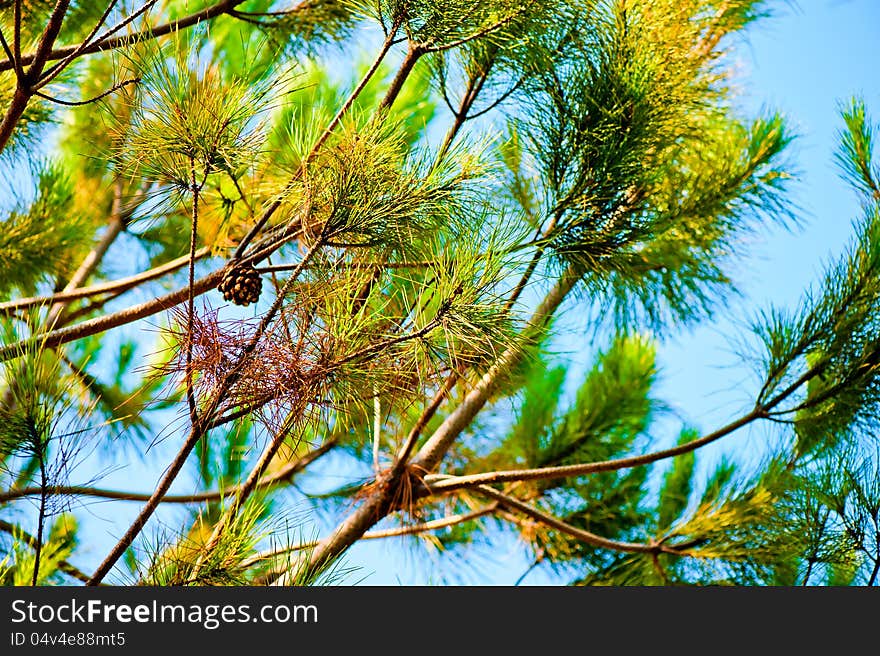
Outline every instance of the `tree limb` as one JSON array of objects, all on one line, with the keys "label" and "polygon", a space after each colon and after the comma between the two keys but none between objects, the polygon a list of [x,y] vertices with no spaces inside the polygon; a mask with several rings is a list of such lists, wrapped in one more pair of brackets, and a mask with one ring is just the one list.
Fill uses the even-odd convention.
[{"label": "tree limb", "polygon": [[[422,447],[410,463],[397,462],[388,475],[390,479],[370,496],[348,517],[312,552],[310,566],[317,569],[338,556],[355,542],[374,524],[391,510],[395,484],[405,470],[427,472],[434,468],[461,432],[484,406],[504,375],[508,373],[521,359],[525,353],[523,342],[506,350],[460,404],[446,419]],[[579,270],[570,267],[560,278],[536,310],[523,332],[526,342],[537,337],[545,329],[552,315],[580,278]]]},{"label": "tree limb", "polygon": [[[219,384],[213,394],[198,422],[192,426],[189,434],[177,455],[158,484],[156,489],[128,530],[116,544],[92,576],[87,585],[96,585],[102,580],[134,540],[160,503],[162,499],[179,473],[190,453],[207,431],[207,423],[211,421],[225,395],[241,374],[241,370],[255,349],[284,300],[284,296],[312,257],[323,244],[319,238],[306,253],[303,258],[300,269],[293,272],[281,292],[267,311],[247,345],[241,351],[234,366]],[[189,285],[182,291],[187,294],[193,286]]]}]

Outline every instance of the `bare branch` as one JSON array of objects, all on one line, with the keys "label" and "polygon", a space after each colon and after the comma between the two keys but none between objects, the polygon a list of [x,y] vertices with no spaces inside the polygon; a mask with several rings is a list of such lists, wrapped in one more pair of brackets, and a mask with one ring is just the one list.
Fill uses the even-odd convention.
[{"label": "bare branch", "polygon": [[[0,530],[16,537],[33,549],[35,549],[38,543],[37,539],[16,525],[10,523],[0,519]],[[85,582],[89,579],[88,575],[65,560],[61,560],[58,564],[61,571],[78,580]]]},{"label": "bare branch", "polygon": [[661,543],[653,544],[622,542],[605,538],[570,525],[511,496],[507,495],[487,486],[477,486],[477,491],[484,495],[496,500],[502,505],[510,509],[518,511],[542,523],[592,546],[627,553],[648,553],[653,554],[658,552],[680,554],[675,548]]},{"label": "bare branch", "polygon": [[[417,534],[450,527],[471,521],[493,513],[499,508],[499,503],[493,503],[468,513],[457,514],[417,524],[369,532],[365,533],[361,539],[367,540],[376,539],[383,539]],[[319,544],[321,540],[313,540],[286,547],[265,551],[248,558],[241,563],[242,569],[257,563],[294,552],[313,548]],[[284,571],[276,571],[273,576],[280,576]]]},{"label": "bare branch", "polygon": [[[0,303],[0,313],[8,313],[18,310],[37,306],[81,299],[102,294],[123,293],[140,284],[160,277],[181,268],[189,263],[190,259],[189,255],[185,255],[141,273],[131,276],[86,287],[73,288],[50,296],[30,297]],[[210,248],[203,247],[196,252],[196,259],[201,259],[210,253]]]}]

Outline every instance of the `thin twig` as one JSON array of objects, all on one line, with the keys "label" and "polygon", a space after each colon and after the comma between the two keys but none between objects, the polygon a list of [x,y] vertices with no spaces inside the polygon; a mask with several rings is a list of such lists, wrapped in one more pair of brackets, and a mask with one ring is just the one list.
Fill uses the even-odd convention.
[{"label": "thin twig", "polygon": [[[429,267],[439,263],[434,260],[423,260],[425,261],[405,262],[346,262],[341,264],[340,267],[346,269],[372,269],[376,268],[393,269],[413,269]],[[271,273],[291,271],[296,268],[296,264],[285,264],[271,265],[260,267],[255,267],[256,271],[260,273]],[[312,264],[308,268],[315,268]]]},{"label": "thin twig", "polygon": [[291,413],[285,421],[281,429],[277,431],[244,482],[238,486],[237,494],[232,498],[232,502],[225,510],[215,525],[211,534],[203,546],[200,555],[193,566],[192,577],[197,577],[205,558],[212,552],[220,541],[224,531],[229,526],[245,503],[257,487],[263,473],[267,468],[289,435],[292,426],[301,418]]},{"label": "thin twig", "polygon": [[432,53],[439,52],[455,48],[487,35],[499,29],[511,21],[526,10],[534,2],[528,2],[509,15],[467,36],[451,42],[434,46],[426,44],[423,47],[425,52]]},{"label": "thin twig", "polygon": [[48,497],[46,490],[47,486],[47,476],[45,458],[45,444],[40,443],[37,447],[37,456],[39,465],[40,477],[40,496],[38,516],[37,533],[35,537],[34,552],[34,565],[31,585],[36,586],[39,579],[39,570],[41,559],[43,542],[44,526]]},{"label": "thin twig", "polygon": [[[113,199],[110,212],[110,219],[106,230],[97,243],[85,257],[64,287],[61,293],[74,291],[88,280],[103,259],[110,247],[125,228],[127,216],[122,206],[122,183],[117,179],[114,185]],[[54,302],[47,315],[46,325],[49,329],[58,327],[58,320],[69,303],[63,300]]]},{"label": "thin twig", "polygon": [[406,469],[428,472],[439,462],[461,432],[484,406],[505,373],[524,357],[524,346],[543,331],[555,311],[580,278],[579,271],[573,268],[566,270],[538,307],[524,330],[522,342],[508,348],[459,405],[444,421],[421,448],[411,462],[405,463],[398,460],[391,471],[392,478],[387,485],[381,486],[352,513],[340,523],[334,532],[318,545],[311,555],[310,567],[317,570],[346,550],[393,508],[393,491],[398,480]]},{"label": "thin twig", "polygon": [[[337,446],[336,440],[329,440],[319,447],[310,451],[295,461],[288,463],[271,474],[260,478],[256,486],[260,489],[268,488],[288,481],[295,475]],[[85,486],[49,486],[46,490],[47,494],[54,496],[89,497],[120,501],[145,502],[151,498],[152,494],[129,492]],[[165,504],[190,504],[217,501],[240,494],[241,486],[234,486],[227,489],[207,491],[193,494],[167,495],[160,501]],[[21,498],[40,494],[40,487],[15,488],[0,493],[0,503],[5,503]]]},{"label": "thin twig", "polygon": [[[54,49],[46,55],[46,60],[53,60],[64,59],[74,52],[79,51],[78,56],[114,49],[153,39],[188,28],[201,22],[205,22],[223,14],[246,0],[224,0],[215,4],[173,21],[132,34],[97,41],[85,47],[80,44]],[[34,60],[35,54],[20,55],[16,56],[21,65],[29,64]],[[14,68],[4,62],[0,62],[0,72]]]},{"label": "thin twig", "polygon": [[142,78],[136,77],[115,84],[109,89],[96,96],[84,101],[67,101],[49,95],[39,91],[35,91],[34,95],[54,103],[72,107],[81,106],[94,103],[106,97],[124,87],[132,84],[136,84],[140,82]]},{"label": "thin twig", "polygon": [[[368,540],[412,535],[450,527],[489,515],[495,512],[500,504],[493,503],[484,507],[468,513],[453,515],[417,524],[369,532],[365,533],[361,539]],[[240,566],[244,569],[257,563],[294,552],[313,548],[319,544],[320,540],[313,540],[259,553],[243,561]]]},{"label": "thin twig", "polygon": [[[189,286],[185,286],[172,292],[110,314],[94,318],[71,326],[50,331],[40,337],[41,343],[50,348],[86,337],[151,316],[157,313],[171,308],[183,302],[188,298]],[[201,294],[213,289],[221,279],[225,270],[225,266],[195,281],[195,294]],[[0,362],[21,356],[22,349],[34,342],[36,338],[32,337],[0,348]]]},{"label": "thin twig", "polygon": [[467,488],[478,487],[483,485],[517,481],[549,480],[579,476],[642,466],[694,451],[727,435],[761,417],[763,413],[760,409],[755,409],[723,427],[700,438],[670,448],[646,454],[611,460],[543,468],[487,472],[462,476],[451,476],[439,474],[427,475],[424,479],[425,489],[413,491],[418,496],[439,494]]},{"label": "thin twig", "polygon": [[198,415],[193,383],[192,361],[193,347],[194,304],[195,296],[194,286],[195,282],[195,257],[197,242],[197,233],[199,213],[199,198],[200,188],[197,181],[195,159],[190,157],[190,180],[193,197],[191,215],[190,245],[189,254],[188,280],[187,317],[185,363],[185,380],[186,396],[191,424],[194,426],[198,424]]}]

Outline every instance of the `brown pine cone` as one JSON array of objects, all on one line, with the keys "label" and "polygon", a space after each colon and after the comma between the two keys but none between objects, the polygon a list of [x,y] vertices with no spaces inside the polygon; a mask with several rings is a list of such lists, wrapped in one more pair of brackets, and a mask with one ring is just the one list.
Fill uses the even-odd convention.
[{"label": "brown pine cone", "polygon": [[261,276],[251,264],[238,263],[226,272],[217,288],[222,293],[225,300],[244,306],[258,301],[261,292],[262,282]]}]

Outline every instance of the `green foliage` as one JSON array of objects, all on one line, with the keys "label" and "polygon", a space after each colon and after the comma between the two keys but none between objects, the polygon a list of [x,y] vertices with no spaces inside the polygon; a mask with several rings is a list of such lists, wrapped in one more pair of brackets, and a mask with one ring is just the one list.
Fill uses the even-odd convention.
[{"label": "green foliage", "polygon": [[622,335],[615,338],[608,349],[597,357],[597,362],[578,391],[574,405],[563,418],[563,425],[556,439],[557,445],[550,445],[548,451],[536,464],[562,463],[576,454],[576,445],[587,444],[591,439],[602,436],[619,444],[630,444],[641,433],[647,429],[657,406],[650,394],[656,376],[655,347],[650,339],[641,335]]},{"label": "green foliage", "polygon": [[[15,360],[4,362],[3,379],[6,395],[0,408],[0,456],[5,459],[13,455],[44,457],[55,432],[57,419],[66,397],[58,362],[38,344],[21,349],[21,357]],[[8,343],[16,341],[18,333],[10,322],[3,322],[3,342]]]},{"label": "green foliage", "polygon": [[[767,463],[762,473],[750,479],[735,480],[730,465],[722,462],[710,477],[699,504],[658,535],[661,544],[680,549],[680,554],[661,553],[656,559],[648,554],[623,555],[578,581],[582,584],[647,584],[760,585],[852,584],[859,576],[870,577],[878,561],[868,546],[876,536],[877,523],[870,518],[877,501],[875,461],[836,455],[823,460],[807,462],[795,468],[777,461]],[[685,487],[693,486],[693,474],[685,478],[682,468],[672,468],[666,479],[674,478]],[[663,498],[658,511],[663,512]]]},{"label": "green foliage", "polygon": [[[53,524],[42,546],[37,585],[70,585],[68,577],[64,575],[63,564],[73,552],[77,545],[76,535],[78,526],[75,518],[70,514],[65,514],[58,517]],[[28,586],[32,584],[35,561],[33,546],[30,540],[19,532],[12,532],[13,543],[6,556],[0,563],[0,585],[9,586]]]},{"label": "green foliage", "polygon": [[455,220],[457,207],[467,211],[465,203],[473,182],[481,172],[472,157],[463,152],[435,165],[419,157],[400,156],[405,152],[394,124],[385,123],[380,126],[368,127],[361,133],[353,131],[347,133],[318,170],[310,174],[306,194],[315,189],[310,199],[316,219],[332,242],[352,242],[365,246],[391,244],[393,248],[404,248],[414,240],[414,235],[429,233],[430,229]]},{"label": "green foliage", "polygon": [[[289,53],[296,56],[307,55],[315,56],[325,49],[343,42],[352,36],[355,27],[362,18],[364,10],[369,10],[367,6],[345,0],[308,0],[294,5],[290,10],[269,16],[250,16],[272,41],[283,45]],[[256,9],[246,8],[242,11],[256,12]],[[267,5],[272,3],[262,2]]]},{"label": "green foliage", "polygon": [[240,511],[224,533],[222,538],[212,549],[204,550],[205,542],[211,530],[210,522],[197,519],[189,531],[182,535],[170,546],[163,546],[170,541],[168,536],[162,537],[148,567],[139,573],[139,583],[145,585],[177,586],[192,585],[246,585],[248,581],[246,570],[241,563],[256,553],[260,541],[271,532],[270,525],[260,518],[264,512],[260,501],[250,501]]},{"label": "green foliage", "polygon": [[[612,459],[632,453],[639,439],[649,429],[653,415],[661,409],[650,394],[655,375],[655,348],[649,339],[638,335],[620,335],[614,339],[606,350],[598,354],[594,365],[586,375],[568,408],[557,408],[565,368],[549,368],[539,359],[526,379],[517,421],[500,446],[484,457],[467,456],[467,468],[474,471],[520,467],[548,467]],[[541,481],[526,487],[544,499],[546,508],[572,525],[607,536],[625,537],[645,522],[647,517],[641,506],[645,494],[646,468],[638,468],[631,471],[608,472],[581,477]],[[596,566],[607,558],[607,553],[583,546],[569,535],[524,524],[521,534],[535,553],[569,572],[573,567]],[[469,534],[460,532],[457,539],[462,540]]]},{"label": "green foliage", "polygon": [[48,163],[36,172],[37,182],[34,201],[26,206],[13,211],[4,218],[2,234],[0,238],[0,293],[7,295],[16,289],[25,294],[33,293],[39,283],[69,273],[83,244],[84,228],[83,222],[77,215],[70,212],[73,194],[72,182],[58,165]]},{"label": "green foliage", "polygon": [[[878,322],[877,310],[880,286],[880,202],[866,197],[863,218],[855,224],[856,238],[843,255],[835,262],[829,264],[819,285],[808,293],[793,314],[774,309],[761,317],[762,326],[756,328],[767,350],[763,361],[768,375],[759,401],[779,414],[794,417],[801,452],[832,446],[844,436],[872,432],[878,415]],[[874,164],[866,159],[871,153],[869,134],[863,131],[863,123],[845,116],[851,134],[843,147],[850,157],[851,171],[870,172]],[[805,395],[794,395],[800,384],[807,383]]]}]

